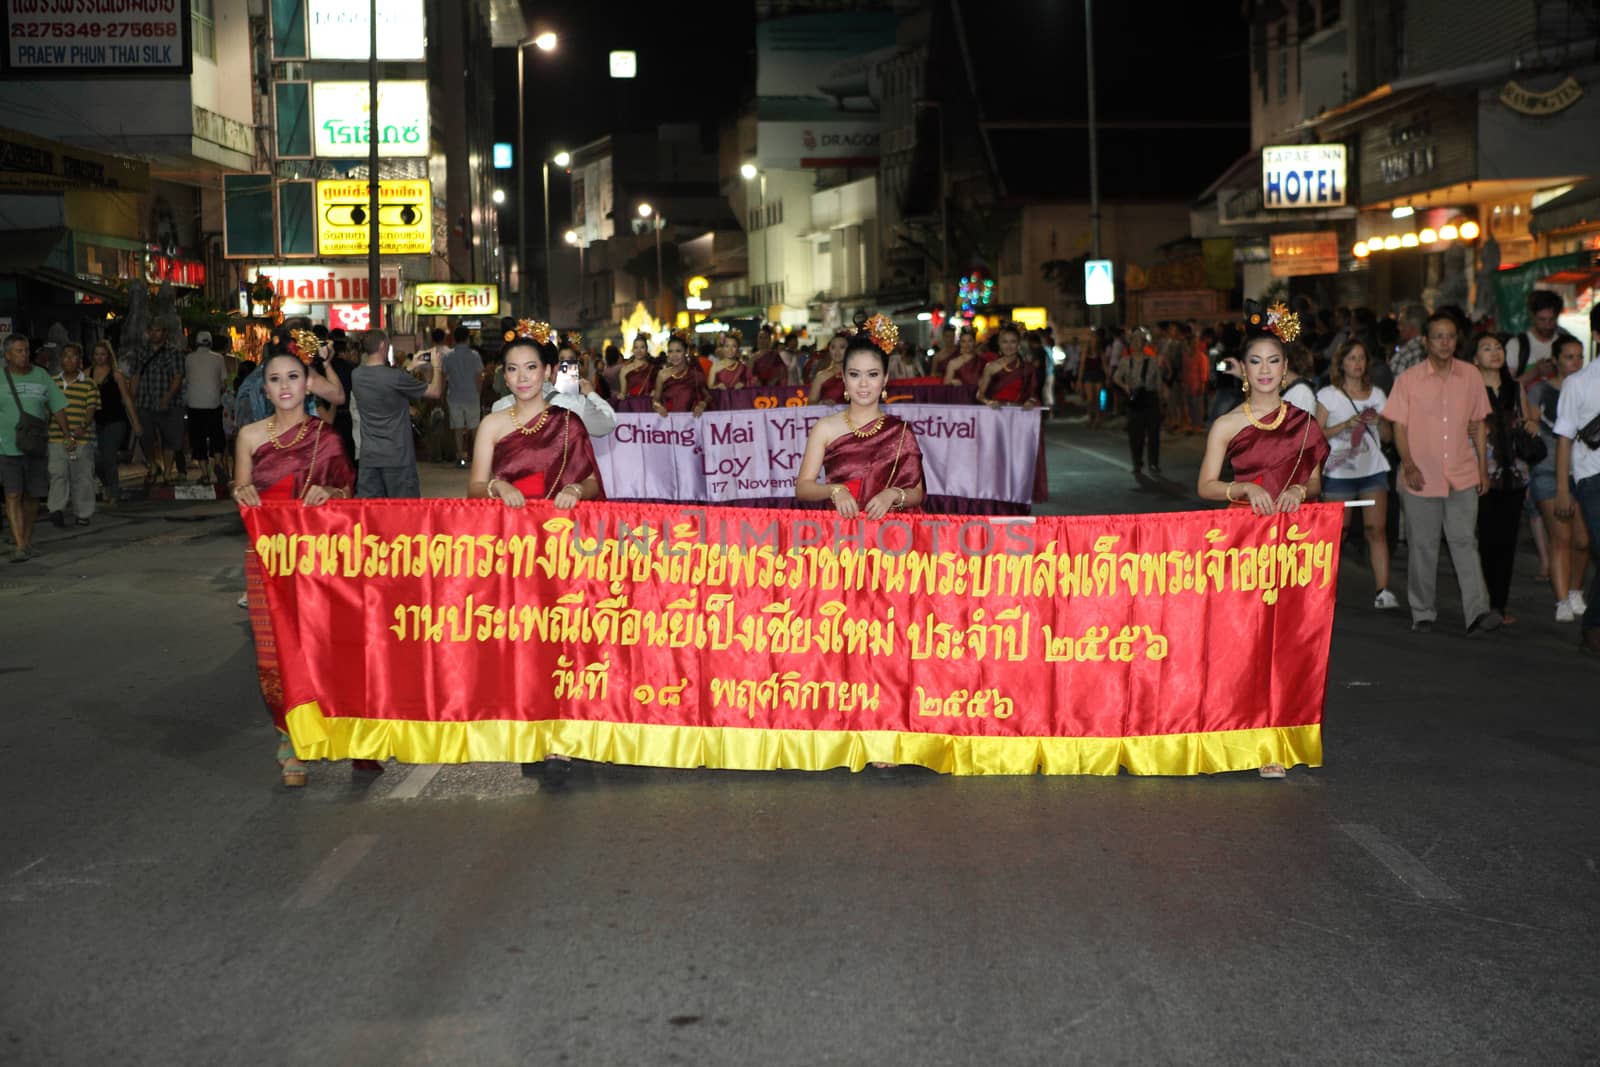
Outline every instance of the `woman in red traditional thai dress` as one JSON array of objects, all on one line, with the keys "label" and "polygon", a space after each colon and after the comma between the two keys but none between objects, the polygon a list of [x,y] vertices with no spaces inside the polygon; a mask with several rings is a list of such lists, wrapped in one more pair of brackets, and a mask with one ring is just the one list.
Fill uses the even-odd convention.
[{"label": "woman in red traditional thai dress", "polygon": [[[261,369],[264,393],[273,406],[273,415],[239,428],[235,443],[235,479],[231,486],[233,498],[243,507],[259,506],[263,501],[300,501],[304,507],[318,506],[331,499],[349,498],[356,475],[337,433],[320,419],[308,416],[305,404],[310,371],[296,356],[283,354],[270,357]],[[287,713],[270,616],[267,610],[262,572],[258,558],[252,549],[246,553],[247,601],[256,642],[258,673],[263,696],[279,733],[277,756],[284,786],[297,787],[306,783],[306,766],[297,758],[284,720]],[[370,760],[357,760],[352,762],[356,771],[381,773],[381,766]]]},{"label": "woman in red traditional thai dress", "polygon": [[1018,404],[1025,408],[1038,407],[1041,389],[1038,368],[1021,354],[1021,331],[1014,323],[1006,323],[999,331],[999,357],[984,367],[977,385],[978,400],[994,409],[1004,404]]},{"label": "woman in red traditional thai dress", "polygon": [[698,364],[689,358],[687,337],[675,333],[669,340],[667,350],[667,364],[656,377],[653,396],[653,407],[657,414],[691,412],[697,416],[703,413],[710,398],[706,380]]},{"label": "woman in red traditional thai dress", "polygon": [[[535,322],[529,335],[520,335],[503,350],[506,383],[516,401],[511,406],[484,416],[477,431],[467,496],[472,499],[494,498],[511,508],[523,508],[528,500],[551,500],[557,509],[570,509],[583,500],[604,500],[604,491],[592,444],[581,418],[569,409],[548,404],[544,398],[544,383],[556,374],[558,350],[548,342],[548,326]],[[543,762],[544,783],[553,787],[564,783],[570,771],[570,757],[551,751]],[[524,773],[533,774],[536,764],[524,764]]]},{"label": "woman in red traditional thai dress", "polygon": [[962,385],[974,388],[979,384],[985,365],[985,361],[977,349],[976,340],[970,328],[963,328],[960,334],[956,355],[945,365],[944,380],[945,385]]},{"label": "woman in red traditional thai dress", "polygon": [[618,394],[623,397],[639,397],[651,395],[657,369],[651,360],[648,340],[642,332],[634,338],[629,358],[618,367]]},{"label": "woman in red traditional thai dress", "polygon": [[749,364],[744,361],[741,344],[742,337],[736,329],[722,334],[717,343],[717,357],[712,366],[709,385],[711,389],[725,390],[753,388],[755,383]]},{"label": "woman in red traditional thai dress", "polygon": [[[1257,515],[1290,514],[1320,493],[1322,467],[1331,449],[1316,418],[1284,400],[1279,390],[1289,367],[1286,343],[1298,335],[1298,318],[1280,304],[1263,316],[1252,316],[1252,324],[1268,331],[1247,339],[1242,366],[1247,393],[1244,404],[1217,418],[1209,433],[1197,486],[1199,497],[1252,509]],[[1283,778],[1286,768],[1275,762],[1259,768],[1263,778]],[[1224,460],[1232,465],[1233,481],[1224,481],[1221,477]]]},{"label": "woman in red traditional thai dress", "polygon": [[788,384],[788,367],[782,356],[773,343],[773,333],[770,326],[762,326],[759,330],[752,363],[752,373],[757,387],[780,387]]},{"label": "woman in red traditional thai dress", "polygon": [[845,353],[852,333],[847,330],[839,330],[824,349],[810,386],[809,401],[811,405],[834,405],[844,403],[846,391],[843,373]]},{"label": "woman in red traditional thai dress", "polygon": [[[830,502],[842,519],[880,519],[893,510],[915,509],[926,499],[921,450],[909,424],[881,410],[887,380],[887,354],[894,346],[899,331],[887,317],[879,314],[866,321],[847,343],[842,372],[849,406],[818,421],[810,431],[796,483],[797,500],[809,503]],[[873,766],[892,774],[893,763],[875,759]]]}]

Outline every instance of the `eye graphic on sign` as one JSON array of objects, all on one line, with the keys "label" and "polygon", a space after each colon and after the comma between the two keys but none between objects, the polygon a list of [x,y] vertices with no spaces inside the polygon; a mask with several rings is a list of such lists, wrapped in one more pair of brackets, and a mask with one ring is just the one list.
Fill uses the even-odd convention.
[{"label": "eye graphic on sign", "polygon": [[[328,205],[324,212],[324,218],[330,226],[366,226],[369,221],[369,205],[364,203],[335,203]],[[415,226],[422,218],[420,205],[412,204],[380,204],[378,219],[380,226]]]}]

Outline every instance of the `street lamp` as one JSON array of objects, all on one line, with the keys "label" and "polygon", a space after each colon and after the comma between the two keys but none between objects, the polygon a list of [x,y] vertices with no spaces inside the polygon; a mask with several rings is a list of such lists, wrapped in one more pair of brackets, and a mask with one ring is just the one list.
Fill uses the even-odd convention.
[{"label": "street lamp", "polygon": [[651,222],[655,233],[655,244],[657,267],[657,287],[656,298],[659,312],[660,308],[661,295],[664,291],[664,282],[661,239],[661,231],[664,220],[659,215],[655,215],[653,206],[647,202],[641,202],[636,209],[640,218]]},{"label": "street lamp", "polygon": [[[557,35],[548,30],[530,38],[525,38],[517,43],[517,144],[515,164],[519,196],[517,258],[519,303],[526,292],[526,211],[522,209],[526,191],[526,174],[524,60],[526,47],[531,44],[549,54],[558,44]],[[518,312],[529,310],[519,305]]]},{"label": "street lamp", "polygon": [[545,285],[544,297],[547,310],[552,300],[551,267],[550,213],[549,184],[549,163],[554,162],[558,167],[565,168],[571,163],[571,154],[562,149],[553,158],[542,163],[542,173],[544,225]]},{"label": "street lamp", "polygon": [[766,182],[766,173],[758,168],[754,162],[746,162],[740,166],[740,175],[747,181],[759,179],[760,202],[758,209],[758,217],[761,221],[763,237],[763,285],[770,284],[771,275],[770,268],[770,246],[765,216]]},{"label": "street lamp", "polygon": [[492,200],[495,205],[503,205],[506,199],[506,195],[503,189],[495,188],[492,193]]}]

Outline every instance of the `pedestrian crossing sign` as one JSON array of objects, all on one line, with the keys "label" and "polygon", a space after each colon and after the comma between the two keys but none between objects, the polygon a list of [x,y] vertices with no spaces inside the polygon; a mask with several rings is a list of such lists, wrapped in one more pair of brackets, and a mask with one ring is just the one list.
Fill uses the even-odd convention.
[{"label": "pedestrian crossing sign", "polygon": [[1086,304],[1093,306],[1114,304],[1114,284],[1111,260],[1087,260],[1085,266],[1085,284]]}]

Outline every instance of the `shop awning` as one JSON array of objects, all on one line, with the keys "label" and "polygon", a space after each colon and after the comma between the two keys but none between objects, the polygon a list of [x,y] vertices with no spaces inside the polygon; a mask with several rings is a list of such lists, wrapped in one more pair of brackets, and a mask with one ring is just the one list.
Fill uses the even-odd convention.
[{"label": "shop awning", "polygon": [[1533,208],[1529,224],[1530,233],[1538,235],[1590,225],[1600,226],[1600,179],[1591,179],[1577,185],[1562,195]]}]

